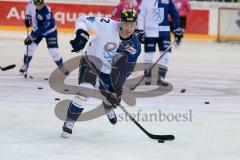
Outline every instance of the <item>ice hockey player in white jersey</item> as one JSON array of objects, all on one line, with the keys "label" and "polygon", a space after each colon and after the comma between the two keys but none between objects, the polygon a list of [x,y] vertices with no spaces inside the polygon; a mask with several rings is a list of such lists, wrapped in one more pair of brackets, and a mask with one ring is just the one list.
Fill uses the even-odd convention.
[{"label": "ice hockey player in white jersey", "polygon": [[[114,111],[114,108],[120,105],[122,91],[122,87],[127,78],[133,71],[138,57],[141,51],[141,45],[134,33],[137,23],[137,12],[133,9],[123,9],[121,16],[121,21],[117,22],[105,17],[92,17],[82,16],[76,20],[76,38],[70,42],[73,49],[72,52],[78,52],[84,48],[89,38],[88,29],[93,30],[95,34],[87,49],[85,55],[81,57],[79,72],[79,82],[80,86],[95,88],[97,75],[99,78],[99,89],[104,98],[102,103],[106,114],[110,122],[113,124],[117,124],[117,117]],[[70,134],[72,134],[72,129],[74,124],[84,109],[84,103],[88,98],[83,95],[77,95],[69,106],[66,120],[63,126],[63,133],[60,135],[65,138]]]},{"label": "ice hockey player in white jersey", "polygon": [[[156,44],[158,44],[158,47],[161,53],[167,49],[171,43],[170,36],[170,29],[168,16],[170,15],[172,17],[174,25],[174,34],[176,43],[179,45],[183,36],[183,31],[180,25],[180,21],[179,14],[172,1],[173,0],[143,0],[140,6],[139,10],[138,27],[140,40],[144,45],[145,53],[144,57],[145,63],[145,84],[150,86],[151,82],[151,73],[147,74],[147,70],[150,68],[154,54],[156,50]],[[168,68],[168,63],[170,59],[171,55],[171,48],[161,59],[158,63],[159,65],[158,78],[157,85],[167,86],[169,84],[164,81]]]},{"label": "ice hockey player in white jersey", "polygon": [[23,64],[21,68],[20,67],[20,72],[22,73],[26,72],[26,71],[33,56],[34,52],[39,44],[43,38],[46,38],[47,45],[49,52],[51,55],[53,59],[61,71],[66,75],[70,74],[69,73],[64,67],[62,57],[59,52],[58,46],[57,31],[57,26],[55,25],[55,21],[50,7],[45,3],[44,4],[44,0],[30,0],[26,8],[26,12],[25,25],[28,30],[32,25],[32,31],[30,35],[25,39],[24,44],[28,46],[24,55]]}]

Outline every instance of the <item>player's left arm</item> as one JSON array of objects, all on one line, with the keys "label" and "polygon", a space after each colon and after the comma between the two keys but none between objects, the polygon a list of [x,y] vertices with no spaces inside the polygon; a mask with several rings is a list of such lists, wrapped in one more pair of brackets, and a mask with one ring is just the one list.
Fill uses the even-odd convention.
[{"label": "player's left arm", "polygon": [[131,74],[132,73],[137,62],[137,60],[141,52],[141,45],[137,39],[137,37],[134,37],[134,39],[132,42],[133,45],[126,45],[125,47],[125,51],[118,53],[113,56],[112,63],[111,77],[113,84],[115,90],[118,95],[121,95],[122,93],[122,87],[125,82],[127,79]]},{"label": "player's left arm", "polygon": [[168,11],[171,16],[171,17],[173,20],[174,24],[174,28],[176,28],[180,26],[180,18],[179,13],[176,7],[172,1],[173,0],[169,0],[169,7]]},{"label": "player's left arm", "polygon": [[180,45],[181,41],[183,37],[183,30],[180,24],[180,17],[175,5],[174,4],[172,1],[173,0],[169,0],[169,12],[173,20],[174,25],[174,29],[173,31],[175,38],[176,44],[179,45]]},{"label": "player's left arm", "polygon": [[[114,92],[104,92],[102,93],[111,104],[115,107],[116,107],[120,104],[122,93],[123,86],[125,82],[130,75],[133,71],[138,58],[141,52],[141,45],[135,36],[133,39],[134,40],[129,43],[125,43],[125,48],[125,50],[118,50],[116,54],[113,56],[112,63],[112,68],[110,74],[111,83],[114,90]],[[129,44],[134,44],[130,46],[129,45]],[[120,47],[123,48],[124,48],[124,47]]]},{"label": "player's left arm", "polygon": [[145,32],[144,30],[145,26],[144,28],[145,24],[146,8],[145,9],[146,5],[146,1],[144,1],[140,4],[139,8],[137,28],[136,34],[140,42],[143,43],[145,42]]},{"label": "player's left arm", "polygon": [[27,28],[31,27],[31,23],[32,17],[30,10],[31,4],[31,0],[26,7],[25,16],[24,22],[25,24],[26,29]]},{"label": "player's left arm", "polygon": [[76,36],[72,41],[71,39],[70,43],[73,49],[72,48],[72,52],[80,52],[85,46],[88,41],[89,37],[88,31],[92,31],[96,34],[94,35],[100,34],[104,31],[105,32],[107,27],[112,21],[111,19],[104,17],[99,17],[85,16],[81,16],[76,20],[75,27],[76,32]]}]

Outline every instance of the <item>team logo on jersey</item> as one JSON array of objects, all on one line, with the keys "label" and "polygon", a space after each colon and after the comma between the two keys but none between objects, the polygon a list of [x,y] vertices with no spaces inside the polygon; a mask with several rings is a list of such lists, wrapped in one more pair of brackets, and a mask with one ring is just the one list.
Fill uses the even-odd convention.
[{"label": "team logo on jersey", "polygon": [[108,43],[104,45],[104,50],[107,52],[112,52],[116,50],[117,46],[117,44],[113,42],[108,42]]},{"label": "team logo on jersey", "polygon": [[43,17],[39,14],[38,13],[37,17],[39,20],[43,20]]},{"label": "team logo on jersey", "polygon": [[169,4],[169,0],[161,0],[161,3],[165,4]]},{"label": "team logo on jersey", "polygon": [[95,22],[95,17],[90,16],[86,18],[88,19],[87,20],[91,22],[91,23]]},{"label": "team logo on jersey", "polygon": [[112,57],[117,53],[115,51],[117,47],[117,44],[113,42],[108,42],[108,43],[104,45],[104,48],[105,52],[103,53],[104,57],[108,62],[110,65],[112,62]]},{"label": "team logo on jersey", "polygon": [[127,51],[132,54],[136,54],[137,50],[133,47],[129,45],[128,45],[125,47],[126,51]]},{"label": "team logo on jersey", "polygon": [[154,10],[153,8],[153,13],[152,17],[153,15],[153,20],[154,20],[158,23],[162,23],[164,19],[164,8],[156,8]]}]

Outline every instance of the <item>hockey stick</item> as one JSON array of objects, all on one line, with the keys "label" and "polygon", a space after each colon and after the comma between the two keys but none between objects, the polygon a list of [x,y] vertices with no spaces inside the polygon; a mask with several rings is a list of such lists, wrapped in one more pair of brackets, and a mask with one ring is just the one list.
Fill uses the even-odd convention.
[{"label": "hockey stick", "polygon": [[[175,136],[173,135],[155,135],[150,133],[138,123],[130,113],[121,105],[120,105],[116,107],[120,107],[125,114],[142,130],[149,138],[158,140],[158,142],[170,141],[175,139]],[[103,82],[95,68],[90,61],[90,59],[89,61],[86,54],[85,58],[91,69],[95,72],[99,79],[99,82],[103,84],[103,86],[107,92],[107,89],[104,84],[104,82]]]},{"label": "hockey stick", "polygon": [[0,65],[0,70],[3,71],[9,70],[15,68],[16,65],[14,64],[4,67],[1,67]]},{"label": "hockey stick", "polygon": [[[29,65],[28,52],[28,44],[26,48],[27,52],[27,63],[26,72],[24,76],[25,79],[27,79],[27,74]],[[29,35],[29,27],[27,27],[27,38]]]},{"label": "hockey stick", "polygon": [[125,114],[141,129],[146,135],[152,139],[160,140],[163,141],[167,141],[174,140],[175,138],[175,136],[173,135],[155,135],[150,133],[139,124],[131,115],[122,105],[117,106],[120,107]]},{"label": "hockey stick", "polygon": [[[168,47],[156,61],[152,66],[148,69],[146,74],[152,73],[151,72],[152,70],[162,58],[171,48],[174,43],[175,46],[176,42],[177,41],[175,41],[171,43]],[[133,86],[128,89],[132,90],[136,89],[137,85],[138,87],[139,85],[143,80],[145,77],[143,74],[142,78],[137,82],[139,83],[137,83]]]}]

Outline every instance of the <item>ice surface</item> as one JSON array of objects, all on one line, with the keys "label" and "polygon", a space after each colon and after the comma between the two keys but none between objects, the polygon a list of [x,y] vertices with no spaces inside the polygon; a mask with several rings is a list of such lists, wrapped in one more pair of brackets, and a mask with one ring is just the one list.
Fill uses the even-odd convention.
[{"label": "ice surface", "polygon": [[[167,80],[174,85],[173,91],[166,95],[152,98],[137,98],[137,103],[135,107],[126,107],[130,113],[153,114],[153,113],[182,114],[192,112],[192,121],[181,122],[157,121],[147,122],[140,118],[140,123],[150,132],[156,134],[173,134],[177,137],[175,141],[162,144],[150,139],[139,130],[132,122],[119,118],[119,123],[113,127],[105,116],[89,121],[76,123],[72,136],[68,139],[59,138],[63,122],[57,118],[54,111],[57,103],[54,99],[58,97],[63,99],[72,97],[58,93],[52,90],[44,79],[48,77],[56,67],[47,51],[45,41],[40,44],[30,65],[29,74],[35,79],[25,79],[20,75],[18,70],[22,64],[22,59],[25,47],[22,43],[27,33],[10,31],[0,31],[0,65],[4,67],[11,64],[16,64],[17,68],[0,73],[0,160],[50,160],[54,159],[71,160],[95,160],[99,159],[120,160],[124,159],[135,160],[163,159],[168,160],[238,160],[240,156],[239,152],[240,144],[240,45],[220,44],[214,42],[185,40],[179,49],[174,49],[169,69]],[[59,44],[61,53],[65,61],[75,57],[76,53],[71,53],[69,41],[75,35],[60,33],[59,38]],[[73,72],[66,81],[75,85],[77,81],[77,72]],[[91,99],[88,108],[93,108],[99,104],[99,100]],[[123,116],[123,111],[116,109],[117,116]],[[186,93],[180,93],[182,88],[186,89]],[[204,104],[205,100],[211,104]],[[40,86],[43,90],[37,90]],[[143,56],[141,55],[140,62]]]}]

